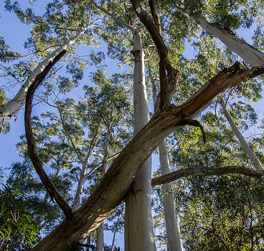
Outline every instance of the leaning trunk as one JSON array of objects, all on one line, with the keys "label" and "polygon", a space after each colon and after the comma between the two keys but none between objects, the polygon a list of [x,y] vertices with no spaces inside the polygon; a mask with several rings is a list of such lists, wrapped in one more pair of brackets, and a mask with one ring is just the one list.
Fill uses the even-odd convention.
[{"label": "leaning trunk", "polygon": [[220,101],[226,117],[228,122],[242,146],[244,150],[245,150],[253,165],[256,170],[263,170],[263,167],[260,161],[254,152],[250,147],[237,127],[234,122],[231,116],[224,103],[223,98],[221,98]]},{"label": "leaning trunk", "polygon": [[[138,250],[136,251],[145,250],[152,251],[156,250],[153,231],[151,207],[151,158],[149,158],[142,166],[135,179],[132,191],[129,192],[126,198],[125,223],[125,250],[127,251]],[[135,42],[134,47],[132,52],[135,58],[134,79],[134,136],[149,122],[149,111],[145,84],[144,63],[144,55],[140,37],[137,32],[134,36]]]},{"label": "leaning trunk", "polygon": [[216,24],[212,24],[206,21],[204,18],[191,16],[199,25],[209,33],[223,42],[228,48],[239,56],[249,64],[252,66],[264,66],[264,54],[253,47],[244,41],[238,38],[237,36],[227,29],[221,27],[220,25]]},{"label": "leaning trunk", "polygon": [[[6,103],[4,107],[0,108],[0,128],[15,114],[21,109],[24,104],[26,99],[26,95],[29,88],[35,80],[43,74],[44,70],[46,70],[51,62],[53,62],[56,57],[61,53],[64,51],[67,51],[68,47],[74,43],[85,31],[88,28],[85,28],[85,29],[79,32],[73,37],[66,42],[53,52],[45,59],[40,63],[38,65],[31,73],[24,84],[21,87],[15,97]],[[49,70],[50,72],[51,68],[51,66]]]}]

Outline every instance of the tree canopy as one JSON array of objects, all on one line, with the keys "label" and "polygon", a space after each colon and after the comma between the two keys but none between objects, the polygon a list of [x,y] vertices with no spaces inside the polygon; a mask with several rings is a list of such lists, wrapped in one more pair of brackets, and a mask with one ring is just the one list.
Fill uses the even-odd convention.
[{"label": "tree canopy", "polygon": [[[165,175],[154,157],[152,178],[144,178],[153,195],[148,210],[153,212],[154,231],[135,221],[135,227],[155,236],[153,248],[148,251],[170,249],[165,230],[163,197],[172,193],[175,200],[175,211],[180,221],[181,238],[184,250],[262,250],[264,241],[263,223],[263,115],[261,110],[264,64],[263,1],[221,1],[217,0],[203,1],[162,1],[158,0],[138,1],[55,0],[44,3],[36,0],[24,1],[5,0],[2,7],[11,17],[24,24],[30,35],[24,43],[24,51],[14,51],[4,36],[0,36],[0,127],[3,134],[12,135],[13,118],[19,114],[24,116],[25,130],[16,146],[22,160],[0,168],[6,173],[1,180],[0,242],[2,250],[66,250],[95,249],[99,244],[94,232],[106,219],[105,229],[113,232],[113,243],[105,243],[104,250],[120,250],[115,241],[116,232],[127,232],[124,203],[140,200],[141,190],[138,177],[141,166],[153,155],[163,154],[158,145],[164,142],[172,172]],[[169,189],[160,186],[172,182]],[[130,246],[126,243],[126,250],[132,250]]]}]

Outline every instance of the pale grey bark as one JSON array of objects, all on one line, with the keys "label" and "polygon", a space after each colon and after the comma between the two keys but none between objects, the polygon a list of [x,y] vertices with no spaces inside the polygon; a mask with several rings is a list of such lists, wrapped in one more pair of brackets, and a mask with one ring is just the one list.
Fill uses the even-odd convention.
[{"label": "pale grey bark", "polygon": [[[256,67],[257,66],[264,66],[264,54],[253,47],[244,41],[238,38],[238,37],[228,30],[220,27],[220,26],[216,24],[212,24],[208,22],[202,17],[196,17],[189,15],[192,18],[204,29],[209,33],[223,42],[228,48],[239,56],[246,62],[252,66]],[[189,14],[188,10],[187,13]]]},{"label": "pale grey bark", "polygon": [[48,56],[41,62],[38,65],[31,73],[25,82],[21,87],[13,99],[9,100],[5,105],[4,107],[0,108],[0,128],[15,114],[21,109],[25,102],[26,96],[28,89],[39,74],[43,72],[43,71],[49,63],[53,61],[55,57],[59,55],[62,51],[67,50],[69,46],[70,46],[84,33],[89,26],[79,32],[74,36],[71,38]]},{"label": "pale grey bark", "polygon": [[224,113],[229,124],[241,144],[243,148],[246,152],[253,165],[256,170],[263,170],[263,167],[260,161],[253,150],[252,150],[247,142],[235,124],[229,112],[226,107],[226,105],[222,97],[220,97],[220,102],[224,111]]},{"label": "pale grey bark", "polygon": [[[134,181],[133,191],[130,192],[126,198],[125,221],[125,251],[155,251],[156,249],[153,231],[151,204],[151,157],[146,160],[146,161],[141,167]],[[135,63],[133,80],[134,84],[134,136],[147,124],[150,118],[145,84],[144,54],[140,36],[137,32],[134,36],[134,47],[132,52],[135,58]]]},{"label": "pale grey bark", "polygon": [[[108,150],[108,149],[110,142],[110,140],[112,128],[111,123],[113,121],[109,122],[107,130],[107,134],[106,141],[104,147],[104,154],[103,158],[102,165],[101,177],[104,178],[103,177],[107,171]],[[104,251],[104,223],[100,223],[102,224],[97,228],[97,234],[96,245],[97,251]]]},{"label": "pale grey bark", "polygon": [[[174,197],[172,193],[171,194],[172,189],[171,182],[162,186],[163,196],[164,213],[166,225],[167,239],[168,247],[168,251],[183,251],[183,249],[180,229],[175,209]],[[171,171],[168,154],[166,144],[165,138],[159,145],[159,151],[161,171],[161,175],[169,174]],[[155,82],[153,78],[149,68],[149,73],[152,84],[153,96],[154,109],[155,109],[157,100],[157,96]]]}]

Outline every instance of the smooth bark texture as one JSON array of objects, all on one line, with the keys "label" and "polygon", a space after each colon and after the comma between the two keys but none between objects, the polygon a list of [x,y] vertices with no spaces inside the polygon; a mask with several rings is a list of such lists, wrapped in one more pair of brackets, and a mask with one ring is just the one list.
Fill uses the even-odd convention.
[{"label": "smooth bark texture", "polygon": [[[29,88],[39,75],[43,73],[47,68],[48,65],[59,55],[61,55],[61,52],[66,51],[68,47],[74,43],[86,30],[88,27],[83,30],[79,32],[74,36],[53,52],[34,69],[13,99],[7,102],[3,108],[0,107],[0,127],[2,127],[4,123],[5,123],[15,114],[21,109],[25,102],[27,92]],[[48,71],[47,73],[44,75],[47,75]],[[51,69],[50,67],[49,72]]]},{"label": "smooth bark texture", "polygon": [[249,64],[254,67],[260,66],[264,66],[264,54],[253,47],[244,41],[238,38],[237,37],[237,36],[227,29],[221,27],[220,25],[216,24],[212,24],[206,21],[204,18],[200,17],[194,17],[190,15],[190,17],[194,19],[197,23],[209,33],[223,42],[230,50],[234,52],[238,55]]},{"label": "smooth bark texture", "polygon": [[[166,224],[167,235],[168,245],[168,251],[183,251],[180,229],[175,209],[174,197],[172,193],[171,194],[172,188],[171,183],[167,183],[162,186],[162,190],[164,194],[163,199],[164,209],[164,213]],[[164,175],[168,174],[171,172],[170,167],[167,149],[166,148],[166,141],[164,140],[160,143],[159,148],[160,160],[161,170],[161,174]]]},{"label": "smooth bark texture", "polygon": [[[168,251],[183,251],[180,229],[178,222],[177,216],[175,210],[174,195],[170,192],[172,191],[172,187],[170,183],[169,183],[162,186],[163,195],[164,215],[166,224],[167,240]],[[160,164],[161,174],[163,175],[167,174],[171,172],[168,154],[166,145],[166,141],[165,139],[160,143],[159,148]],[[152,84],[153,96],[154,108],[155,110],[157,99],[156,88],[154,80],[151,74],[151,70],[149,68],[149,73]]]},{"label": "smooth bark texture", "polygon": [[[108,123],[107,128],[107,135],[104,147],[104,154],[102,164],[101,178],[102,177],[106,174],[107,170],[108,151],[108,146],[109,148],[111,134],[112,130],[112,126],[111,125],[112,121]],[[100,226],[97,229],[97,234],[96,245],[97,251],[104,251],[104,223],[102,222]]]},{"label": "smooth bark texture", "polygon": [[205,175],[203,176],[216,175],[237,174],[239,174],[255,178],[259,178],[263,177],[264,173],[264,170],[257,170],[257,171],[241,166],[228,166],[217,168],[209,167],[197,166],[193,166],[193,167],[182,169],[172,172],[168,174],[153,178],[151,182],[152,184],[152,188],[158,187],[164,184],[192,175]]},{"label": "smooth bark texture", "polygon": [[49,250],[51,251],[70,250],[71,246],[79,242],[83,242],[111,213],[121,202],[125,197],[129,190],[137,173],[141,166],[150,156],[159,143],[168,135],[181,126],[177,125],[182,122],[187,114],[190,117],[196,116],[203,110],[222,92],[244,80],[257,76],[264,73],[264,68],[254,68],[250,70],[240,69],[239,65],[237,62],[235,65],[219,73],[209,81],[195,94],[187,101],[178,107],[171,105],[161,112],[157,112],[150,120],[135,136],[119,155],[113,163],[103,178],[89,198],[83,203],[80,209],[73,213],[73,219],[69,220],[65,219],[57,228],[40,242],[33,250],[44,251]]},{"label": "smooth bark texture", "polygon": [[[126,198],[125,221],[125,250],[130,251],[135,250],[142,251],[146,250],[151,251],[156,251],[155,240],[153,230],[151,204],[151,158],[148,158],[141,167],[134,181],[133,191],[130,191]],[[145,81],[144,54],[140,36],[137,32],[134,36],[134,47],[132,51],[135,62],[133,79],[134,101],[134,136],[148,123],[150,118],[148,104]]]},{"label": "smooth bark texture", "polygon": [[247,142],[235,124],[229,112],[226,107],[226,106],[222,97],[220,98],[220,102],[224,111],[224,113],[228,122],[230,126],[234,132],[237,138],[241,144],[243,148],[247,154],[253,165],[256,170],[263,170],[263,167],[260,161],[253,150],[252,150]]}]

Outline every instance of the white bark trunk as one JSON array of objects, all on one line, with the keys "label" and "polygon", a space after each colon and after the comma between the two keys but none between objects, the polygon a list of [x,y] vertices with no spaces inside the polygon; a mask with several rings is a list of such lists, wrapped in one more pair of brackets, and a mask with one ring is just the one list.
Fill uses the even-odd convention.
[{"label": "white bark trunk", "polygon": [[[151,206],[151,158],[149,158],[142,166],[135,179],[134,184],[134,191],[130,192],[126,198],[125,223],[125,251],[154,251],[156,250],[154,234],[153,233],[152,215]],[[149,120],[149,111],[145,84],[144,55],[140,37],[137,32],[134,36],[135,43],[132,51],[135,57],[134,80],[134,135],[136,135],[143,126],[146,125]]]},{"label": "white bark trunk", "polygon": [[[172,188],[171,183],[169,183],[162,186],[162,189],[165,193],[163,198],[164,208],[164,213],[166,224],[167,235],[168,243],[168,250],[171,251],[183,251],[180,229],[175,210],[175,207],[173,194],[171,194]],[[166,147],[166,142],[164,139],[159,146],[160,159],[161,169],[161,174],[163,175],[167,174],[171,172],[170,167],[168,155]]]},{"label": "white bark trunk", "polygon": [[96,244],[96,251],[104,251],[104,223],[102,223],[96,230],[96,237],[97,235]]},{"label": "white bark trunk", "polygon": [[6,105],[2,108],[0,108],[0,128],[2,127],[5,122],[6,122],[15,114],[21,109],[25,102],[25,100],[28,88],[29,88],[35,79],[56,56],[64,50],[68,50],[66,49],[71,45],[84,33],[87,28],[85,28],[85,29],[79,32],[74,36],[53,52],[45,59],[41,62],[38,65],[32,72],[29,76],[26,81],[19,90],[15,97],[6,103]]},{"label": "white bark trunk", "polygon": [[[103,178],[103,177],[107,171],[108,150],[108,147],[110,143],[110,138],[112,129],[111,124],[112,120],[108,125],[107,134],[106,140],[104,148],[104,155],[102,163],[102,167],[101,178]],[[97,234],[96,245],[97,251],[104,251],[104,223],[100,223],[102,224],[97,228]]]},{"label": "white bark trunk", "polygon": [[264,54],[242,40],[238,38],[233,34],[229,31],[223,28],[219,27],[215,24],[212,24],[206,21],[204,18],[200,17],[195,17],[191,16],[196,22],[209,33],[210,33],[215,37],[222,41],[229,49],[238,55],[249,64],[252,66],[264,66]]},{"label": "white bark trunk", "polygon": [[[172,189],[171,182],[162,186],[162,191],[164,191],[163,203],[164,205],[164,213],[166,225],[167,237],[168,247],[168,251],[183,251],[180,228],[179,226],[175,209],[174,197],[171,193]],[[166,145],[166,140],[163,140],[159,146],[159,151],[161,170],[161,176],[166,174],[171,173],[170,165]],[[155,109],[157,100],[157,96],[155,82],[153,78],[149,68],[149,73],[152,84],[153,96],[154,109]]]},{"label": "white bark trunk", "polygon": [[237,127],[234,122],[228,110],[227,109],[223,99],[221,97],[220,101],[226,117],[228,122],[242,146],[244,150],[245,150],[253,165],[256,170],[263,170],[263,167],[260,161],[254,152],[250,147]]}]

